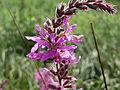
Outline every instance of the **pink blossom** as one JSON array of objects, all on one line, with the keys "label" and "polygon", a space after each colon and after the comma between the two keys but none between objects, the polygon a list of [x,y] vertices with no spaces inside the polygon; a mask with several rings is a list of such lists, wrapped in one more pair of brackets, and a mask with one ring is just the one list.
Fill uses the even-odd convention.
[{"label": "pink blossom", "polygon": [[78,35],[80,36],[70,34],[70,31],[72,31],[77,27],[76,24],[75,25],[71,25],[70,27],[65,30],[65,36],[67,41],[70,41],[76,43],[81,43],[82,41],[83,40],[79,40],[84,36],[82,35]]},{"label": "pink blossom", "polygon": [[40,53],[36,53],[32,52],[26,55],[32,60],[36,60],[41,58],[42,54]]},{"label": "pink blossom", "polygon": [[[83,35],[77,35],[71,34],[71,31],[73,31],[76,29],[77,25],[75,24],[70,26],[69,21],[72,16],[72,15],[76,14],[78,10],[85,10],[92,9],[94,10],[99,9],[108,13],[111,14],[115,13],[116,11],[113,7],[115,6],[111,4],[107,4],[105,1],[101,0],[80,0],[82,1],[76,0],[70,0],[68,4],[62,3],[56,8],[56,17],[53,19],[47,18],[44,24],[44,28],[42,31],[42,28],[38,25],[36,25],[36,29],[38,30],[39,34],[39,36],[34,36],[32,37],[26,36],[27,39],[35,42],[35,44],[31,49],[30,53],[26,54],[28,55],[26,56],[32,60],[37,60],[43,61],[48,60],[52,62],[56,65],[56,70],[52,69],[43,68],[40,72],[36,72],[35,75],[35,80],[40,83],[37,87],[41,89],[39,90],[47,90],[46,85],[49,89],[50,90],[62,90],[70,88],[70,89],[75,90],[76,90],[76,85],[70,83],[78,79],[74,78],[76,77],[70,76],[68,75],[69,71],[69,67],[79,62],[81,58],[80,55],[78,59],[75,57],[74,50],[78,47],[74,45],[67,45],[67,42],[80,43],[82,42],[81,37],[82,39]],[[43,47],[47,49],[43,51]],[[82,90],[82,88],[81,88],[77,90],[79,90]]]},{"label": "pink blossom", "polygon": [[[68,46],[64,44],[66,40],[65,37],[66,36],[62,36],[56,40],[57,36],[55,33],[51,33],[49,36],[47,35],[49,38],[48,40],[45,35],[41,29],[37,24],[36,26],[37,28],[40,33],[41,36],[37,36],[29,37],[27,36],[25,37],[29,40],[31,40],[37,43],[31,48],[31,52],[27,55],[31,60],[35,60],[38,59],[42,61],[44,61],[48,59],[56,58],[56,60],[59,55],[60,57],[60,51],[68,51],[72,53],[77,47],[78,46],[72,45],[68,45]],[[48,51],[42,52],[41,50],[42,46],[44,46],[50,49],[46,50]],[[70,31],[76,27],[77,26],[73,25],[68,29],[69,30],[65,32],[68,33],[70,32],[68,31]],[[69,40],[72,41],[72,40],[73,39]],[[78,38],[77,36],[76,38]]]},{"label": "pink blossom", "polygon": [[[43,82],[44,79],[44,81],[46,84],[48,88],[50,85],[56,86],[55,87],[57,88],[58,87],[58,83],[54,81],[51,73],[47,68],[43,68],[40,72],[36,72],[35,75],[35,80],[38,82],[40,82],[40,85],[37,87],[41,89],[39,90],[46,90],[46,87],[44,83]],[[54,90],[50,88],[49,90]],[[42,78],[41,77],[40,74],[42,75]],[[42,81],[42,79],[43,78],[43,79]]]}]

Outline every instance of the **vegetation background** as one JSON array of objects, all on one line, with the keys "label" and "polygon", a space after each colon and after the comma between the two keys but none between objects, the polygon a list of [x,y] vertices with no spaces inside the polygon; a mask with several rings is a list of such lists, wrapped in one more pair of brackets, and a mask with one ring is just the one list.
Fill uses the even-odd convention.
[{"label": "vegetation background", "polygon": [[[35,35],[37,34],[37,30],[35,28],[35,24],[40,24],[38,25],[43,26],[44,21],[46,17],[48,17],[53,18],[54,16],[56,5],[63,1],[64,2],[68,2],[68,0],[0,0],[0,82],[7,79],[8,83],[5,85],[3,90],[37,90],[36,88],[37,84],[34,79],[34,73],[36,70],[34,63],[27,58],[26,55],[29,51],[24,47],[24,43],[21,38],[16,27],[10,14],[7,8],[10,8],[15,20],[19,27],[20,31],[25,36]],[[71,74],[72,74],[78,78],[78,79],[75,83],[77,84],[77,88],[82,88],[85,90],[104,90],[104,86],[103,79],[101,74],[100,67],[97,57],[96,49],[95,48],[93,39],[92,34],[90,30],[90,23],[92,22],[94,26],[95,32],[99,46],[100,52],[102,59],[103,63],[108,86],[109,90],[120,90],[120,29],[120,1],[118,0],[107,0],[108,3],[111,3],[117,5],[116,8],[118,12],[114,15],[109,15],[103,12],[99,11],[81,11],[71,19],[71,24],[77,24],[78,26],[76,30],[72,33],[79,34],[84,34],[84,42],[81,44],[76,44],[80,47],[75,51],[77,55],[81,55],[82,57],[81,61],[76,65],[77,66],[72,67]],[[30,49],[34,43],[34,42],[25,40],[29,46]],[[44,64],[40,63],[40,67],[44,67]]]}]

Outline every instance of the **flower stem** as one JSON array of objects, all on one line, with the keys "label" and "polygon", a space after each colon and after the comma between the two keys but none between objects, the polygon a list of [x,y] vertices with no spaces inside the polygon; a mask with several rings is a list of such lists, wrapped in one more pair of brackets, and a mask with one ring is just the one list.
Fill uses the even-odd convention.
[{"label": "flower stem", "polygon": [[90,23],[91,27],[91,29],[94,41],[97,53],[98,54],[98,58],[101,69],[103,77],[106,90],[108,90],[106,80],[104,72],[103,64],[102,63],[99,50],[97,42],[94,31],[92,23]]},{"label": "flower stem", "polygon": [[59,84],[61,87],[61,80],[60,76],[58,72],[59,72],[58,65],[57,63],[56,65],[57,71],[58,81],[59,79]]},{"label": "flower stem", "polygon": [[41,78],[46,88],[46,90],[49,90],[41,74],[39,70],[39,69],[38,65],[34,62],[35,65],[39,73],[39,75]]}]

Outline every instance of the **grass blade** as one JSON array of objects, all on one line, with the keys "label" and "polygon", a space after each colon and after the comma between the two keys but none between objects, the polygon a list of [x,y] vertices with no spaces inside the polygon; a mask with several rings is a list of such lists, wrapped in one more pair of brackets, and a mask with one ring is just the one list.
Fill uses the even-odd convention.
[{"label": "grass blade", "polygon": [[20,30],[20,28],[17,24],[15,20],[14,16],[13,16],[11,11],[10,8],[6,7],[9,13],[13,20],[14,24],[15,25],[18,32],[21,38],[24,43],[26,48],[27,48],[28,51],[29,49],[29,48],[28,44],[25,39],[23,35]]},{"label": "grass blade", "polygon": [[[20,30],[20,28],[17,24],[15,20],[14,16],[13,16],[11,11],[10,8],[6,7],[6,8],[10,14],[10,15],[12,18],[17,30],[18,30],[19,34],[25,45],[27,51],[28,49],[29,51],[28,43],[26,42],[24,37]],[[40,72],[39,72],[39,68],[36,64],[35,62],[34,64],[36,68],[39,73],[39,77],[40,76],[47,90],[48,90],[48,88]],[[31,61],[30,64],[32,64]]]}]

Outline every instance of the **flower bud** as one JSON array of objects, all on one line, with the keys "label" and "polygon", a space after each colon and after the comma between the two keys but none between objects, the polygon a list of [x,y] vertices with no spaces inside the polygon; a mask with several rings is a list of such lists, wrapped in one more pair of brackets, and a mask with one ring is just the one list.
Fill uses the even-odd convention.
[{"label": "flower bud", "polygon": [[54,85],[50,84],[47,86],[52,89],[56,89],[58,88]]},{"label": "flower bud", "polygon": [[58,18],[62,16],[64,12],[65,6],[66,8],[66,3],[63,3],[59,4],[56,10],[56,17]]},{"label": "flower bud", "polygon": [[65,13],[63,14],[68,15],[73,15],[77,13],[77,9],[72,9],[65,11]]}]

